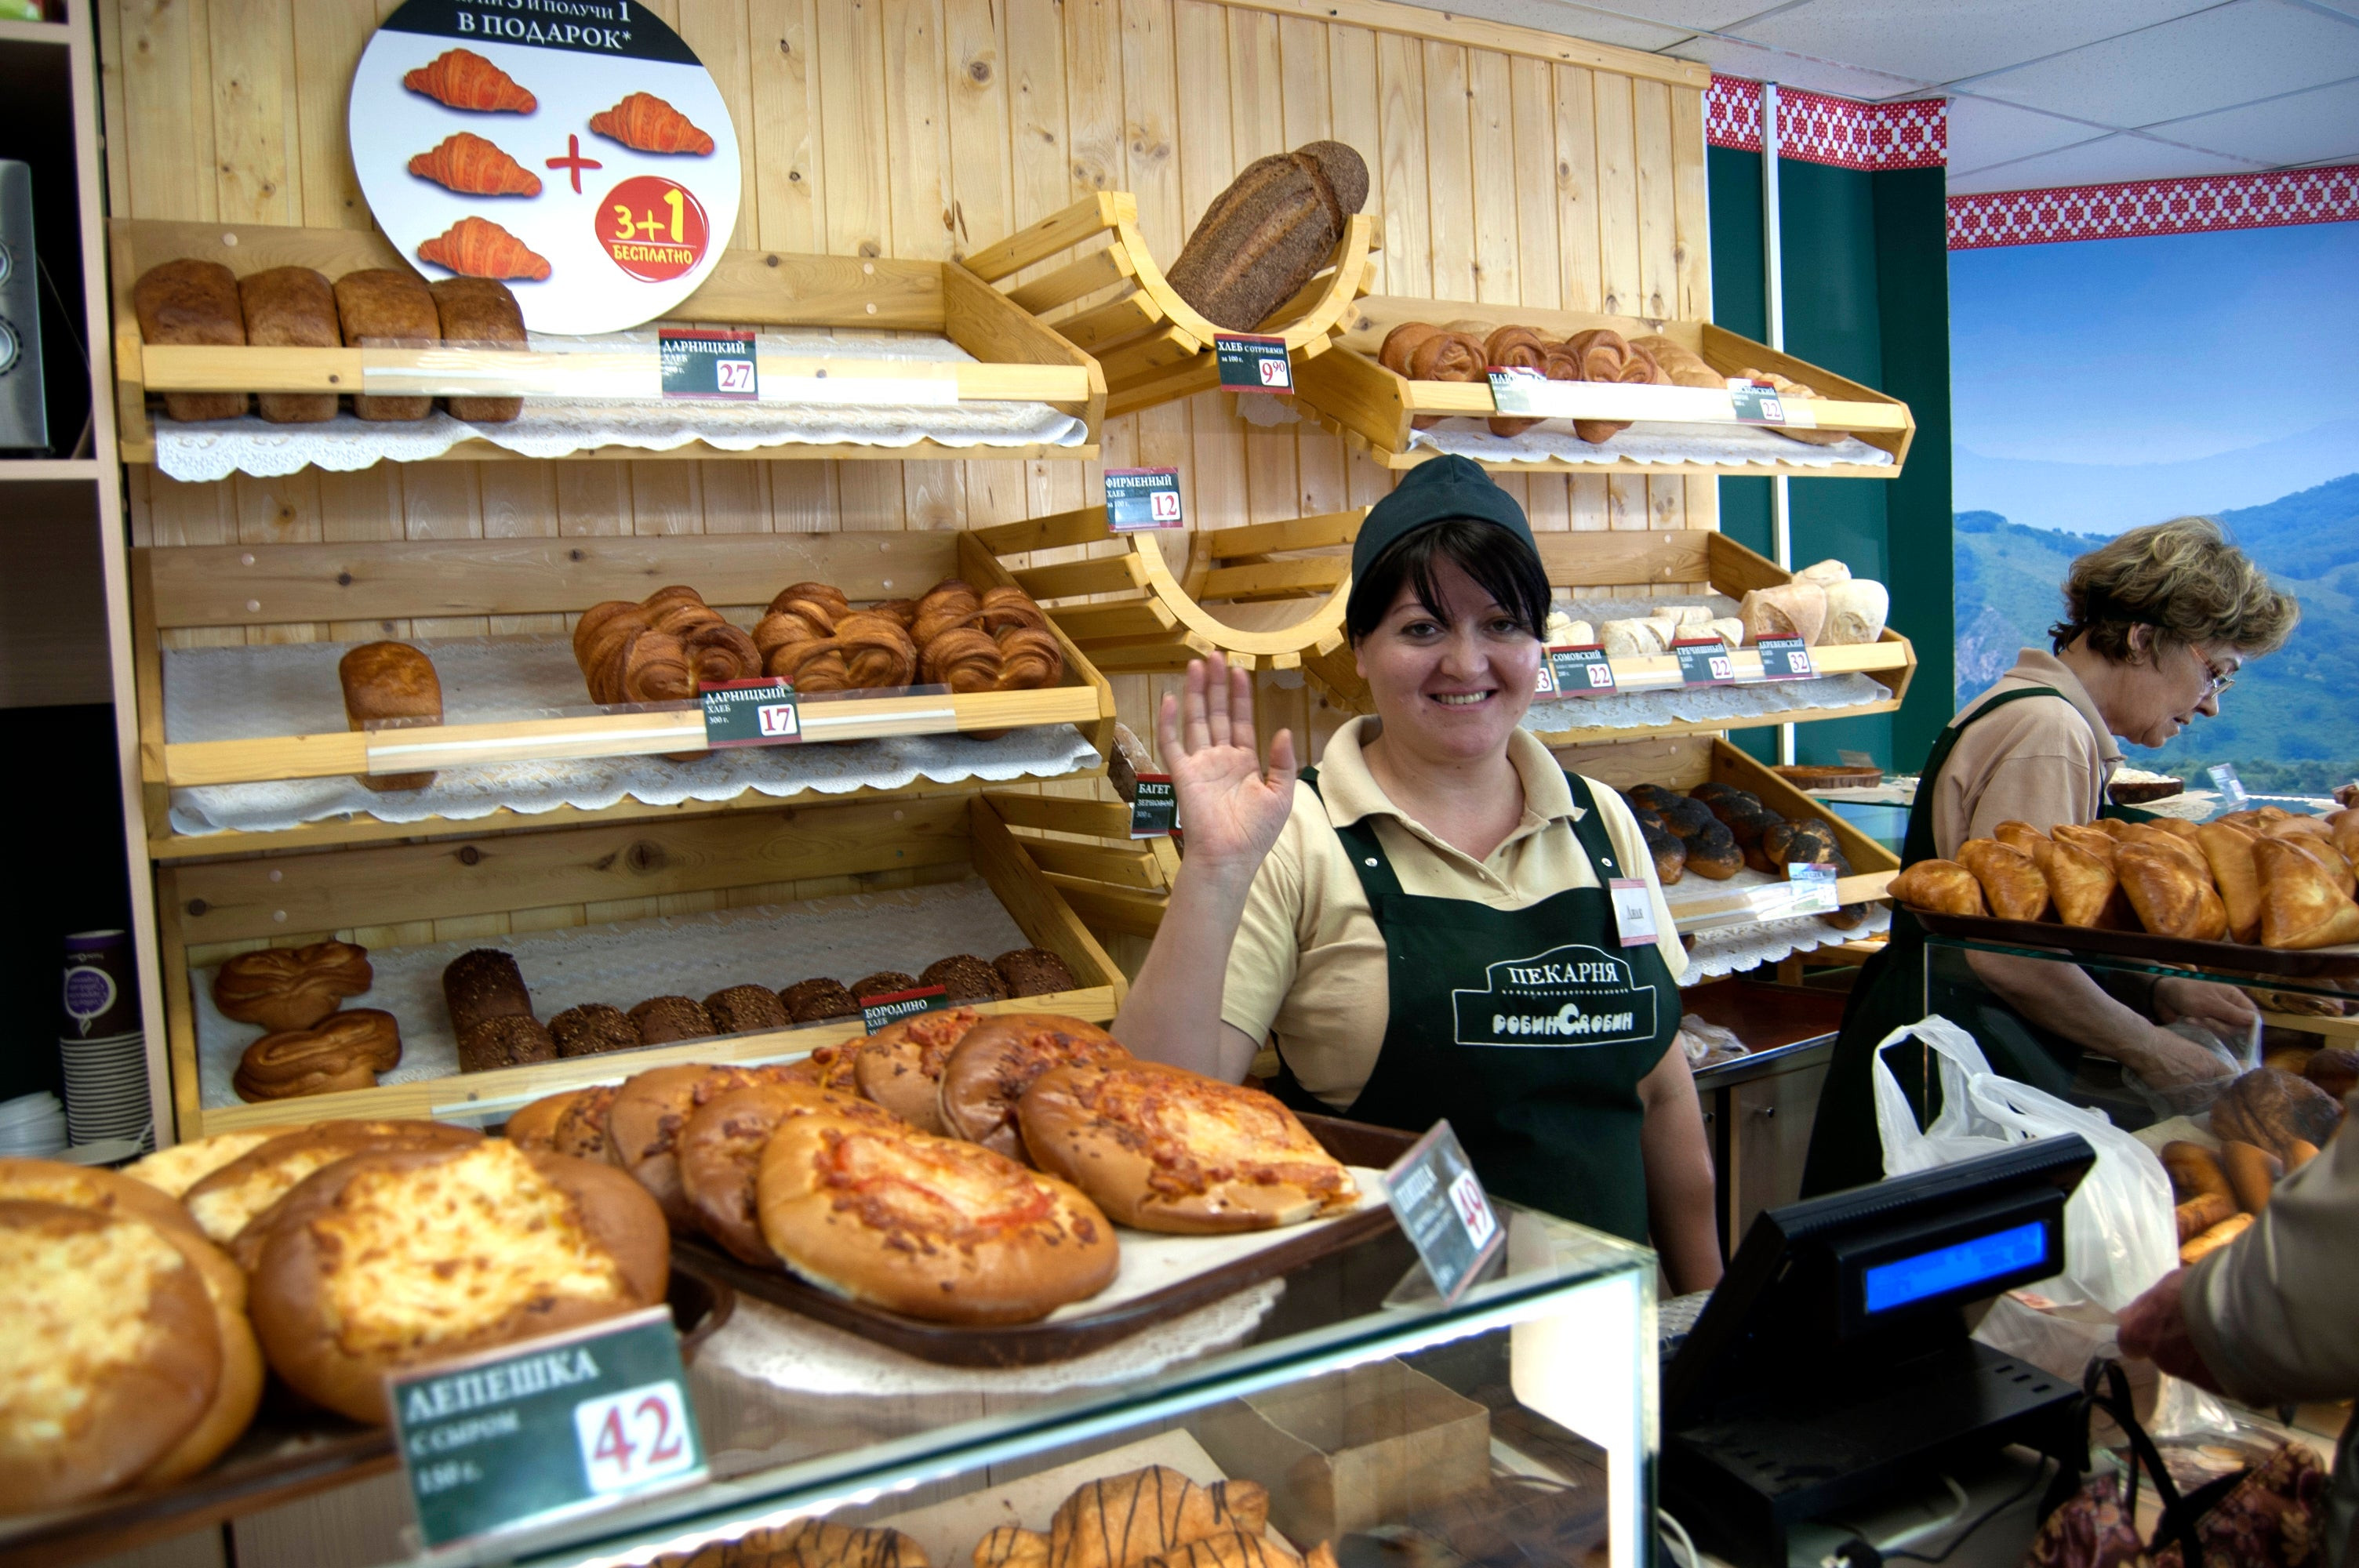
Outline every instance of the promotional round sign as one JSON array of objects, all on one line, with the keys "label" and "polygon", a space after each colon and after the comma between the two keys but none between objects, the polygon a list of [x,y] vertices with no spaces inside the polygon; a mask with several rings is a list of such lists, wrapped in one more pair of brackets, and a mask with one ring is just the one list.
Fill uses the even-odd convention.
[{"label": "promotional round sign", "polygon": [[460,275],[495,278],[513,290],[527,328],[539,333],[586,334],[620,330],[664,315],[704,281],[734,232],[742,184],[737,143],[724,100],[695,56],[666,24],[632,0],[407,0],[373,36],[355,71],[348,109],[351,150],[362,189],[379,227],[429,278]]}]

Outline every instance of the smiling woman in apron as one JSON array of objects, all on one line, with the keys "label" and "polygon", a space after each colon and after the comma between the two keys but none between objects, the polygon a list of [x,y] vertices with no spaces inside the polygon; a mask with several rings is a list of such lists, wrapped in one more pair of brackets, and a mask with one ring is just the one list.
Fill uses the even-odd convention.
[{"label": "smiling woman in apron", "polygon": [[[1158,936],[1114,1027],[1138,1054],[1236,1081],[1268,1039],[1282,1064],[1274,1091],[1293,1107],[1419,1132],[1446,1117],[1493,1194],[1656,1247],[1676,1292],[1706,1290],[1721,1274],[1711,1164],[1696,1090],[1675,1036],[1683,956],[1636,823],[1614,790],[1566,773],[1519,724],[1534,695],[1549,593],[1522,510],[1473,462],[1450,457],[1422,464],[1369,514],[1355,541],[1346,625],[1376,714],[1344,723],[1299,780],[1289,734],[1272,738],[1266,773],[1256,741],[1250,676],[1197,663],[1158,716],[1162,762],[1173,774],[1188,849]],[[1619,919],[1612,882],[1629,882]]]},{"label": "smiling woman in apron", "polygon": [[[1901,860],[1953,858],[1962,845],[2015,819],[2041,830],[2110,816],[2151,816],[2110,806],[2104,785],[2123,759],[2115,736],[2149,748],[2166,744],[2199,714],[2212,717],[2242,664],[2281,646],[2298,620],[2298,607],[2207,518],[2187,518],[2132,530],[2072,561],[2064,588],[2068,618],[2051,628],[2052,654],[2024,648],[2016,665],[1961,712],[1935,742],[1918,784]],[[1997,1072],[2061,1096],[2070,1089],[2084,1051],[2116,1060],[2158,1088],[2223,1075],[2226,1065],[2161,1025],[2187,1018],[2240,1041],[2258,1015],[2249,998],[2225,984],[2078,968],[2047,961],[1976,952],[1966,956],[1984,999],[1950,1002]],[[1806,1196],[1878,1181],[1885,1173],[1870,1083],[1870,1057],[1885,1036],[1927,1013],[1925,931],[1906,910],[1895,910],[1887,947],[1866,963],[1851,995],[1818,1109],[1802,1188]],[[1919,1054],[1902,1050],[1886,1058],[1913,1107],[1937,1109]]]}]

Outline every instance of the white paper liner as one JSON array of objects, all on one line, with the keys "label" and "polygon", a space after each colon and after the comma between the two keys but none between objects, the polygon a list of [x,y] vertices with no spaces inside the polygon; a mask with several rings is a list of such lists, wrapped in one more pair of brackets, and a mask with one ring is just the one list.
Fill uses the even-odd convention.
[{"label": "white paper liner", "polygon": [[[195,837],[231,829],[266,833],[339,816],[364,816],[392,823],[479,818],[503,808],[531,816],[559,808],[603,809],[629,797],[651,806],[726,801],[750,792],[773,797],[903,787],[921,778],[939,784],[1055,778],[1095,764],[1096,751],[1073,725],[1018,728],[992,741],[949,734],[716,751],[687,763],[644,756],[511,762],[441,770],[426,790],[376,793],[351,775],[175,788],[169,813],[174,832]],[[336,665],[349,643],[310,643],[165,651],[163,657],[165,733],[169,743],[339,731],[346,727]],[[480,638],[418,641],[437,666],[448,723],[512,719],[589,703],[569,642],[559,638]]]},{"label": "white paper liner", "polygon": [[[980,402],[932,406],[830,406],[689,401],[645,404],[527,398],[516,421],[474,425],[440,411],[415,423],[363,421],[346,412],[318,425],[272,425],[255,416],[184,426],[159,416],[155,422],[158,468],[177,481],[213,481],[239,471],[258,476],[284,476],[310,464],[332,470],[359,470],[381,460],[429,460],[468,439],[480,438],[528,458],[558,458],[609,445],[666,451],[699,439],[725,451],[783,444],[907,447],[929,439],[951,447],[1082,446],[1087,443],[1086,424],[1039,401]],[[760,334],[765,350],[818,357],[937,362],[975,362],[973,356],[943,338],[786,328]],[[531,338],[536,350],[654,341],[652,332],[635,332],[592,341]]]},{"label": "white paper liner", "polygon": [[1543,734],[1589,728],[1640,729],[1673,722],[1725,722],[1801,709],[1837,710],[1888,700],[1890,690],[1864,674],[1812,676],[1810,680],[1769,682],[1720,687],[1669,687],[1651,691],[1620,692],[1605,697],[1534,701],[1522,720],[1522,729]]},{"label": "white paper liner", "polygon": [[1583,441],[1574,433],[1570,421],[1548,421],[1511,438],[1494,436],[1482,416],[1451,416],[1411,434],[1410,449],[1424,448],[1487,463],[1560,461],[1599,465],[1621,462],[1673,467],[1687,465],[1773,464],[1788,467],[1824,468],[1852,464],[1889,467],[1892,456],[1851,436],[1834,445],[1821,446],[1795,441],[1761,427],[1742,426],[1700,426],[1639,421],[1599,445]]},{"label": "white paper liner", "polygon": [[[729,984],[754,983],[777,990],[810,977],[830,976],[846,983],[884,969],[917,974],[940,957],[963,952],[987,958],[1030,943],[982,878],[916,888],[521,935],[372,950],[373,989],[342,1005],[392,1011],[401,1027],[403,1058],[380,1084],[440,1079],[459,1074],[456,1045],[440,981],[443,968],[457,956],[477,946],[505,949],[516,959],[538,1016],[544,1022],[576,1004],[603,1002],[625,1010],[650,997],[678,993],[699,1000]],[[212,1000],[214,968],[192,972],[201,1104],[209,1108],[240,1104],[230,1081],[242,1054],[265,1031],[226,1019]],[[613,1055],[616,1080],[636,1070],[628,1052]]]},{"label": "white paper liner", "polygon": [[1815,914],[1716,928],[1698,934],[1681,985],[1689,986],[1843,943],[1888,932],[1891,914],[1889,903],[1879,903],[1864,905],[1864,922],[1845,931],[1826,925]]}]

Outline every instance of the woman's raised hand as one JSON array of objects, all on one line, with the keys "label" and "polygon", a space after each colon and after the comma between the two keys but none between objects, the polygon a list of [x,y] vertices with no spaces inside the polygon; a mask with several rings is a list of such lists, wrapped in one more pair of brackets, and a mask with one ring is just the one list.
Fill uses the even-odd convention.
[{"label": "woman's raised hand", "polygon": [[1193,660],[1187,669],[1183,696],[1166,695],[1159,708],[1157,729],[1162,759],[1172,774],[1190,865],[1236,869],[1250,878],[1272,847],[1290,813],[1298,768],[1290,731],[1281,730],[1271,741],[1266,775],[1258,753],[1253,708],[1253,678],[1247,670],[1228,668],[1225,658],[1216,654],[1213,665]]}]

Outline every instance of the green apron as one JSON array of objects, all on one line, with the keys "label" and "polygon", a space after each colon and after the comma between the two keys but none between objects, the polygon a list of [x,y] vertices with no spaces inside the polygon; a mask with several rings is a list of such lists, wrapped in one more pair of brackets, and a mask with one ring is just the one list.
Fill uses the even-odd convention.
[{"label": "green apron", "polygon": [[[2066,1095],[2077,1073],[2082,1046],[2022,1018],[1984,990],[1937,990],[1928,1005],[1926,930],[1906,908],[1895,906],[1886,949],[1865,960],[1848,1000],[1827,1077],[1822,1085],[1800,1192],[1806,1197],[1878,1182],[1885,1175],[1869,1063],[1879,1042],[1893,1031],[1938,1011],[1973,1033],[1995,1072],[2060,1096]],[[1995,696],[1943,730],[1928,758],[1918,784],[1901,856],[1904,866],[1938,856],[1931,818],[1936,782],[1964,730],[2006,704],[2032,697],[2069,700],[2052,687],[2028,687]],[[1938,1110],[1938,1085],[1928,1083],[1923,1051],[1905,1050],[1888,1061],[1910,1105],[1921,1107],[1928,1121]],[[2100,815],[2149,821],[2156,814],[2107,805]]]},{"label": "green apron", "polygon": [[[1644,1244],[1648,1230],[1638,1085],[1670,1046],[1681,1015],[1677,988],[1655,943],[1622,947],[1605,887],[1568,889],[1513,913],[1468,901],[1407,894],[1366,820],[1335,829],[1352,860],[1388,950],[1389,1022],[1373,1071],[1347,1118],[1419,1133],[1446,1118],[1492,1194]],[[1601,882],[1644,871],[1620,868],[1584,779],[1568,774],[1572,801],[1583,813],[1572,827]],[[1305,1091],[1283,1060],[1274,1092],[1299,1110],[1334,1113]],[[1317,792],[1316,769],[1300,775]]]}]

